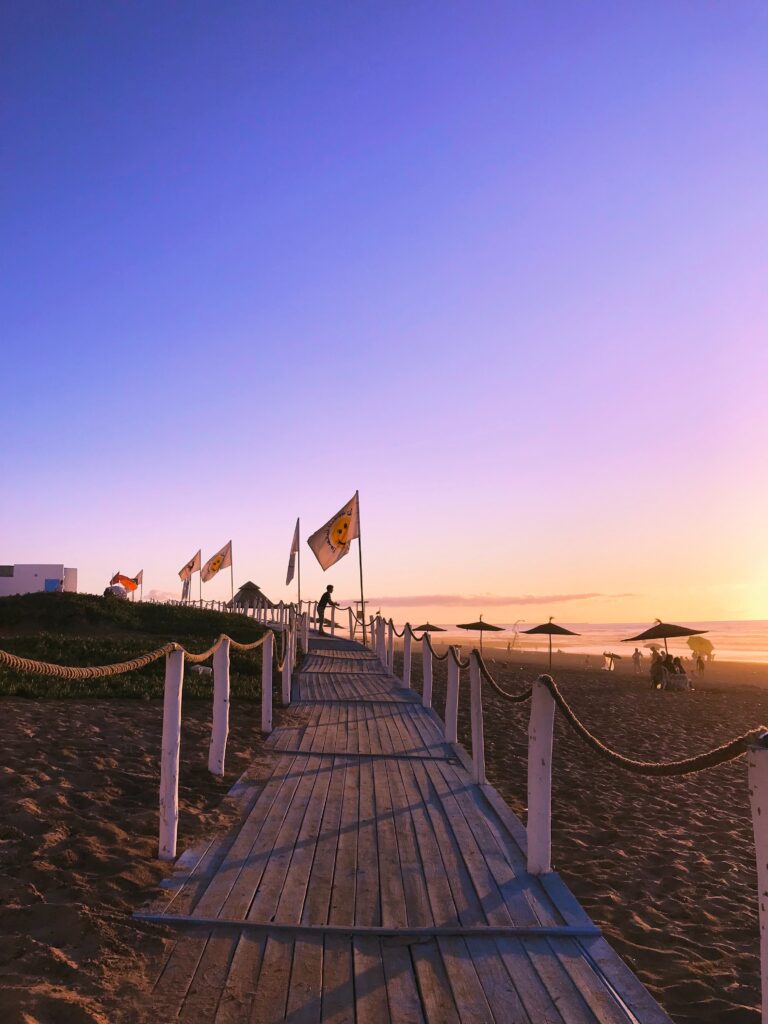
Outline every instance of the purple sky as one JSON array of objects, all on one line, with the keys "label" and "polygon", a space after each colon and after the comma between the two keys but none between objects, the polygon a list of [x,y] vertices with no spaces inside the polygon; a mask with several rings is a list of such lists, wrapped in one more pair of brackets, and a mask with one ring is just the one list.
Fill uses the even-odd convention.
[{"label": "purple sky", "polygon": [[[202,545],[205,558],[233,537],[236,583],[250,577],[279,599],[295,516],[307,536],[359,488],[368,589],[402,619],[410,610],[451,622],[466,603],[503,620],[546,612],[567,620],[768,617],[766,542],[768,138],[768,10],[762,3],[341,3],[61,3],[9,0],[0,11],[0,331],[3,369],[0,562],[63,561],[80,569],[81,589],[101,590],[111,572],[145,570],[146,589],[178,590],[177,569]],[[333,581],[343,597],[355,594],[356,556],[323,575],[304,546],[306,592]],[[209,584],[207,596],[228,596],[229,578]]]}]

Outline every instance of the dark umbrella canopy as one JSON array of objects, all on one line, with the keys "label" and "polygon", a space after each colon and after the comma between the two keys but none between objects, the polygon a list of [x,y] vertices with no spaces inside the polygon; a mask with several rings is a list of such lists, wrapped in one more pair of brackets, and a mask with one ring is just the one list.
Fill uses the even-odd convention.
[{"label": "dark umbrella canopy", "polygon": [[482,635],[484,631],[504,631],[504,627],[499,627],[483,621],[482,614],[477,622],[462,624],[457,624],[457,628],[463,629],[469,631],[480,631],[480,649],[482,654]]},{"label": "dark umbrella canopy", "polygon": [[705,630],[696,630],[673,624],[664,623],[657,618],[655,625],[635,636],[629,638],[625,638],[622,642],[632,642],[648,640],[664,640],[665,650],[668,650],[667,643],[667,639],[684,637],[699,636],[709,631]]},{"label": "dark umbrella canopy", "polygon": [[428,622],[419,626],[412,627],[412,631],[427,632],[431,632],[446,631],[444,628],[437,626]]},{"label": "dark umbrella canopy", "polygon": [[541,634],[548,635],[549,639],[549,664],[550,670],[552,665],[552,635],[581,635],[573,631],[569,630],[554,623],[551,616],[549,621],[522,632],[526,634]]}]

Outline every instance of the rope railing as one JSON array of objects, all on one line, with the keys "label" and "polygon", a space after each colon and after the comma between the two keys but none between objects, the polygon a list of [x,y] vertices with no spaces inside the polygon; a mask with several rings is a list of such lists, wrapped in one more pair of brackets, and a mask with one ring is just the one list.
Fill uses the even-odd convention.
[{"label": "rope railing", "polygon": [[[531,702],[528,727],[527,820],[527,868],[533,875],[551,872],[551,800],[553,729],[555,713],[559,712],[572,732],[591,750],[610,765],[633,774],[659,778],[680,778],[730,763],[746,755],[760,892],[768,891],[768,727],[761,725],[712,748],[688,757],[666,761],[643,760],[627,756],[612,748],[600,738],[580,719],[550,675],[542,673],[533,684],[517,692],[510,692],[494,678],[480,652],[474,648],[467,659],[462,659],[456,646],[449,643],[446,653],[438,656],[427,630],[419,637],[407,622],[401,634],[379,616],[375,621],[374,649],[391,673],[391,639],[395,634],[403,639],[402,686],[411,687],[412,642],[422,643],[423,666],[422,685],[422,705],[437,719],[432,707],[433,660],[447,661],[447,679],[444,722],[440,722],[447,742],[457,743],[457,731],[460,673],[469,668],[470,694],[471,761],[468,766],[474,783],[486,784],[483,726],[482,683],[506,703],[521,705]],[[761,930],[761,962],[763,997],[762,1024],[768,1024],[768,902],[761,901],[759,907]],[[384,640],[385,624],[391,629],[389,650]]]},{"label": "rope railing", "polygon": [[[282,703],[287,706],[291,699],[291,677],[296,658],[300,626],[303,626],[302,645],[306,653],[308,645],[308,617],[297,615],[293,605],[287,606],[281,604],[277,609],[276,629],[267,629],[262,637],[252,642],[240,642],[222,633],[209,648],[201,652],[191,652],[174,641],[126,661],[104,666],[67,666],[24,657],[0,649],[0,664],[17,671],[64,679],[99,679],[129,673],[165,658],[165,673],[160,771],[160,803],[159,858],[175,859],[177,842],[181,711],[181,702],[185,662],[197,665],[213,658],[213,711],[208,766],[213,775],[223,776],[226,746],[229,729],[230,683],[230,650],[248,652],[263,648],[261,663],[261,730],[267,734],[272,731],[272,690],[274,665],[282,676]],[[239,613],[247,615],[249,609],[241,608]],[[278,658],[274,649],[279,645]]]},{"label": "rope railing", "polygon": [[0,650],[0,662],[17,671],[37,674],[52,677],[71,679],[92,679],[105,678],[131,672],[159,660],[175,650],[184,650],[175,643],[171,642],[128,661],[102,666],[68,666],[45,662],[12,654],[4,650]]}]

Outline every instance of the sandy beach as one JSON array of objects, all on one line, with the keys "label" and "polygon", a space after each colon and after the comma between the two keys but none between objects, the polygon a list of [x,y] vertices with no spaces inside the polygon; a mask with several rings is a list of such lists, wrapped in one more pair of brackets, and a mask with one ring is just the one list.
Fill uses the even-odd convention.
[{"label": "sandy beach", "polygon": [[[130,918],[168,870],[156,859],[158,763],[162,710],[158,700],[62,701],[5,698],[0,728],[5,754],[0,791],[0,895],[0,998],[8,1024],[142,1022],[141,1004],[168,939],[163,929]],[[744,760],[680,780],[655,780],[620,772],[585,749],[557,717],[554,780],[554,863],[607,937],[679,1024],[756,1024],[759,995],[756,879]],[[660,694],[622,670],[612,673],[559,666],[555,674],[570,703],[597,736],[625,754],[648,759],[670,759],[705,750],[768,719],[765,668],[720,666],[690,694]],[[219,783],[206,772],[209,702],[193,699],[185,704],[182,753],[180,850],[222,822],[221,799],[258,749],[259,704],[234,701],[227,778]],[[524,821],[527,708],[507,704],[485,689],[485,729],[489,778]],[[488,660],[495,675],[508,690],[520,689],[541,670],[541,664],[504,664]],[[435,707],[443,713],[445,665],[436,661]],[[460,726],[468,746],[468,687],[463,685]],[[420,657],[414,658],[414,684],[420,687]]]},{"label": "sandy beach", "polygon": [[[0,733],[4,755],[0,778],[0,1014],[3,1024],[119,1024],[146,1020],[139,1008],[166,940],[162,928],[132,920],[131,916],[169,869],[157,859],[159,759],[162,705],[159,701],[121,700],[27,700],[3,697]],[[185,702],[182,739],[179,848],[222,823],[221,800],[250,761],[254,744],[259,744],[259,705],[233,701],[226,780],[216,781],[207,771],[210,702],[197,700]]]},{"label": "sandy beach", "polygon": [[[558,714],[556,718],[553,793],[553,851],[555,866],[612,944],[679,1024],[757,1024],[760,999],[756,876],[745,760],[680,779],[655,779],[622,772],[587,750]],[[552,671],[575,712],[601,740],[628,756],[650,760],[675,759],[703,751],[768,720],[767,667],[723,664],[697,683],[693,694],[651,692],[647,679],[633,679],[626,668],[614,673],[559,666]],[[511,705],[484,688],[484,715],[488,778],[525,821],[527,705]],[[510,691],[524,688],[544,666],[538,654],[528,664],[488,662],[496,679]],[[435,662],[435,708],[442,717],[445,691],[445,663]],[[469,746],[468,687],[463,676],[459,737]],[[420,689],[421,663],[419,646],[413,662],[415,686]]]}]

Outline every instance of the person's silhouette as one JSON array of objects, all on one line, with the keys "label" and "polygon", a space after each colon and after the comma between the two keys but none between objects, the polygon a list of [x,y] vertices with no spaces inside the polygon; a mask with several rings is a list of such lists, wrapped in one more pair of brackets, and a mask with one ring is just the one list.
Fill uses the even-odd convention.
[{"label": "person's silhouette", "polygon": [[326,589],[317,604],[318,629],[321,634],[325,632],[324,627],[324,620],[326,608],[330,605],[332,607],[336,607],[337,603],[332,600],[333,585],[328,585]]}]

